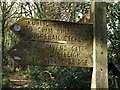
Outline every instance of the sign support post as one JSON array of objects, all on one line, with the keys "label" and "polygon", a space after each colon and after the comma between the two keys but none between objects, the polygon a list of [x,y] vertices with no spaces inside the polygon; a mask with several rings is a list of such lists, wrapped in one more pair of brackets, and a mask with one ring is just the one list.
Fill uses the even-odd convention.
[{"label": "sign support post", "polygon": [[105,2],[94,2],[93,0],[92,5],[92,9],[91,11],[93,23],[94,36],[93,39],[94,39],[93,42],[93,69],[92,78],[91,89],[102,89],[100,88],[108,89],[108,69],[107,54],[107,37],[106,22],[106,6]]}]

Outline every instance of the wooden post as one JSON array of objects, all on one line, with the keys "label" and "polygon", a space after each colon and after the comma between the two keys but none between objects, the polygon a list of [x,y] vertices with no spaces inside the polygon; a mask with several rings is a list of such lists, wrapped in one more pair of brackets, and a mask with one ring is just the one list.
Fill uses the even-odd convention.
[{"label": "wooden post", "polygon": [[92,5],[91,12],[93,23],[94,33],[93,48],[93,71],[92,78],[91,89],[102,89],[100,88],[108,89],[108,69],[107,54],[107,37],[106,22],[106,3],[104,2],[94,2],[93,0]]}]

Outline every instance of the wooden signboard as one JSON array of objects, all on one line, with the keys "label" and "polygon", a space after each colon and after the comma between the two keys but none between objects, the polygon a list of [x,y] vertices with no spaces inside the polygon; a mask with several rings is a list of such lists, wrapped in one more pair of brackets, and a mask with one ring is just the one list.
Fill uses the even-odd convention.
[{"label": "wooden signboard", "polygon": [[59,21],[43,20],[35,19],[23,18],[14,23],[11,27],[11,30],[16,33],[16,35],[22,40],[10,50],[9,51],[10,56],[17,62],[20,64],[25,65],[47,65],[66,66],[71,66],[88,67],[92,67],[93,65],[92,57],[93,53],[93,25],[91,24],[82,24],[67,22]]}]

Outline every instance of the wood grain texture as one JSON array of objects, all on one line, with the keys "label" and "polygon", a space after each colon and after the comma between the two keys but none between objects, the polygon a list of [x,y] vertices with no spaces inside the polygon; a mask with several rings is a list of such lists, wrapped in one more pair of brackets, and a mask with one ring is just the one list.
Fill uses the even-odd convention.
[{"label": "wood grain texture", "polygon": [[95,10],[92,10],[94,14],[93,16],[94,32],[94,39],[93,43],[94,41],[93,48],[93,68],[92,81],[91,88],[95,88],[99,89],[97,88],[103,89],[101,88],[108,89],[108,68],[107,64],[108,66],[107,57],[107,36],[106,21],[106,3],[104,2],[94,2],[93,7],[94,7],[93,9]]},{"label": "wood grain texture", "polygon": [[67,66],[71,66],[88,67],[92,67],[93,63],[92,64],[93,44],[93,25],[91,24],[82,24],[67,22],[59,21],[41,20],[37,19],[23,18],[25,19],[21,19],[16,22],[11,26],[11,30],[18,36],[20,37],[21,41],[20,43],[19,43],[9,51],[10,56],[16,61],[19,62],[19,64],[28,65],[48,65]]}]

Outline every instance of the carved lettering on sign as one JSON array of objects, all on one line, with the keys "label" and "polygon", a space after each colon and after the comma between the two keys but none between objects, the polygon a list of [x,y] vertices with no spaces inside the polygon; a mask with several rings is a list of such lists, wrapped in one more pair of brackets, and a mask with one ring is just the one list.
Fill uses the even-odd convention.
[{"label": "carved lettering on sign", "polygon": [[[36,42],[32,41],[34,42],[21,42],[19,43],[9,51],[9,54],[14,58],[16,56],[17,56],[22,59],[17,61],[19,62],[18,63],[25,65],[43,65],[41,64],[46,65],[56,65],[65,66],[63,65],[72,66],[81,66],[81,65],[85,67],[87,66],[91,67],[92,65],[92,53],[85,49],[86,46],[84,46],[77,44],[78,45],[70,44],[59,44],[43,42]],[[89,56],[86,54],[91,53],[91,55]],[[91,50],[90,46],[89,48],[88,47],[89,51]],[[86,62],[85,60],[87,60],[87,64]]]},{"label": "carved lettering on sign", "polygon": [[17,25],[21,26],[21,32],[20,30],[18,31],[14,30],[14,28],[13,28],[12,28],[14,32],[24,40],[29,41],[27,40],[43,41],[48,41],[52,42],[65,41],[68,43],[83,43],[81,42],[85,43],[86,41],[91,43],[93,42],[91,42],[93,37],[92,24],[82,24],[72,23],[56,21],[47,21],[43,20],[29,19],[24,19],[22,20],[17,22],[11,27],[14,27],[17,23]]},{"label": "carved lettering on sign", "polygon": [[92,56],[93,38],[93,28],[92,24],[81,24],[66,22],[58,21],[40,20],[36,19],[32,19],[24,18],[26,19],[22,19],[12,25],[11,28],[20,38],[21,40],[21,42],[19,43],[9,51],[9,53],[15,61],[19,63],[19,64],[28,65],[48,65],[67,66],[71,66],[88,67],[92,67]]}]

